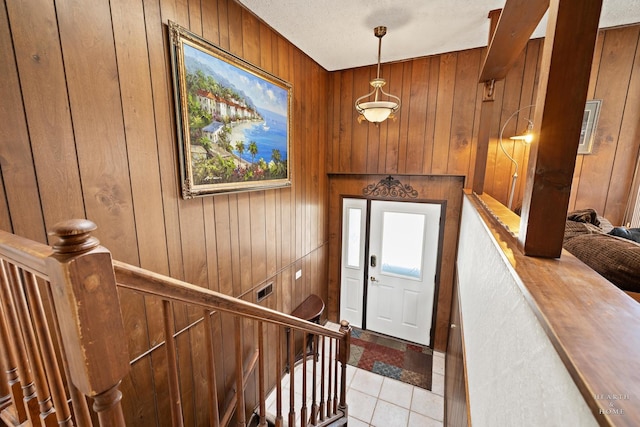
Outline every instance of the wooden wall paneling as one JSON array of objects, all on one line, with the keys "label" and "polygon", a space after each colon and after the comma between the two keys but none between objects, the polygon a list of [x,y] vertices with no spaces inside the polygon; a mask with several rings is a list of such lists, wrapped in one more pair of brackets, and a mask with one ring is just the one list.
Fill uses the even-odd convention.
[{"label": "wooden wall paneling", "polygon": [[303,84],[304,90],[304,95],[300,102],[301,116],[303,120],[301,128],[301,134],[302,138],[297,146],[301,149],[297,152],[302,161],[301,177],[304,181],[302,196],[300,200],[302,216],[300,221],[303,240],[301,256],[309,253],[311,246],[311,229],[310,225],[312,220],[311,213],[312,194],[313,164],[312,147],[316,147],[316,141],[314,138],[310,127],[313,120],[310,116],[316,104],[314,104],[312,85],[308,83],[310,81],[302,76],[311,76],[310,61],[306,55],[299,53],[302,67],[302,73],[297,81]]},{"label": "wooden wall paneling", "polygon": [[[382,125],[381,140],[383,137],[386,141],[386,154],[385,173],[393,174],[394,173],[400,173],[399,166],[399,157],[400,135],[402,117],[406,114],[401,107],[400,112],[397,116],[396,120],[386,120]],[[398,95],[402,94],[404,71],[404,63],[400,62],[387,65],[382,65],[383,75],[387,76],[388,86],[390,93]],[[394,88],[392,93],[391,88]]]},{"label": "wooden wall paneling", "polygon": [[328,166],[328,171],[338,170],[340,149],[340,106],[341,98],[340,94],[341,76],[341,72],[330,72],[328,79],[328,84],[327,119],[328,147],[326,155]]},{"label": "wooden wall paneling", "polygon": [[201,0],[188,0],[188,4],[189,28],[195,33],[202,36],[203,32],[202,14],[201,5]]},{"label": "wooden wall paneling", "polygon": [[[513,119],[516,123],[514,134],[522,134],[528,127],[528,119],[533,121],[533,117],[535,110],[535,103],[537,76],[539,68],[539,62],[541,58],[540,51],[542,44],[541,38],[529,43],[525,49],[524,58],[524,66],[520,94],[520,100],[518,108],[523,110]],[[518,162],[519,166],[518,178],[516,187],[514,191],[513,204],[514,209],[520,206],[523,197],[524,185],[526,176],[525,172],[528,162],[528,156],[530,145],[517,140],[513,145],[514,149],[513,154],[514,159]],[[534,107],[526,108],[531,105]]]},{"label": "wooden wall paneling", "polygon": [[353,96],[354,74],[355,70],[346,70],[340,73],[340,88],[338,92],[340,98],[339,135],[338,148],[339,146],[338,161],[336,171],[345,172],[351,170],[351,155],[352,127],[358,123],[352,118],[356,115],[354,107],[355,98]]},{"label": "wooden wall paneling", "polygon": [[[504,80],[495,82],[494,89],[494,98],[490,120],[492,122],[488,125],[490,129],[489,133],[490,137],[489,142],[486,167],[485,171],[484,192],[491,194],[493,194],[494,182],[494,177],[496,165],[496,158],[498,155],[498,137],[500,129],[500,120],[501,116],[502,100],[504,89]],[[499,155],[503,155],[501,151]]]},{"label": "wooden wall paneling", "polygon": [[320,224],[319,211],[320,194],[319,193],[320,178],[319,176],[321,159],[324,147],[320,139],[320,129],[326,126],[321,118],[322,114],[319,113],[324,109],[320,106],[326,105],[325,100],[321,98],[320,91],[325,89],[321,83],[319,67],[308,58],[308,62],[311,69],[310,75],[313,76],[313,81],[319,83],[310,85],[312,103],[309,109],[309,124],[316,120],[316,126],[309,126],[310,138],[312,142],[308,148],[308,156],[311,162],[309,182],[309,187],[310,193],[307,205],[309,212],[308,221],[309,235],[309,250],[312,250],[320,245],[318,234]]},{"label": "wooden wall paneling", "polygon": [[411,85],[403,84],[406,82],[411,82],[412,68],[413,62],[402,62],[402,84],[396,89],[396,93],[400,93],[400,98],[407,100],[406,109],[403,113],[402,110],[398,119],[399,123],[398,149],[397,168],[398,173],[406,173],[407,167],[407,156],[409,141],[409,134],[411,107]]},{"label": "wooden wall paneling", "polygon": [[218,9],[218,2],[212,1],[203,1],[201,5],[202,13],[202,33],[204,38],[214,44],[220,47],[220,29]]},{"label": "wooden wall paneling", "polygon": [[[162,196],[156,139],[148,55],[145,33],[144,12],[141,4],[133,5],[126,1],[119,0],[111,2],[111,8],[118,72],[120,76],[120,85],[128,155],[130,167],[131,189],[134,202],[134,211],[139,254],[141,267],[163,274],[169,274]],[[155,299],[145,298],[148,334],[156,344],[161,339],[163,327],[160,302]]]},{"label": "wooden wall paneling", "polygon": [[242,27],[243,58],[247,61],[259,67],[261,66],[260,27],[260,23],[256,17],[246,9],[242,8],[241,11]]},{"label": "wooden wall paneling", "polygon": [[272,42],[273,38],[272,35],[273,31],[265,24],[263,22],[259,22],[259,48],[260,60],[259,64],[261,68],[270,73],[274,75],[274,52],[277,52],[277,49],[272,49]]},{"label": "wooden wall paneling", "polygon": [[220,292],[226,295],[234,295],[233,288],[233,277],[231,244],[231,233],[230,210],[230,196],[223,194],[214,196],[214,206],[216,242],[215,243],[217,255],[217,269],[219,289]]},{"label": "wooden wall paneling", "polygon": [[[11,224],[11,219],[5,191],[4,185],[0,185],[0,230],[9,232],[13,232]],[[0,172],[0,178],[2,175]]]},{"label": "wooden wall paneling", "polygon": [[[205,226],[204,219],[203,198],[198,198],[189,200],[182,200],[180,204],[180,220],[181,238],[183,247],[182,252],[189,255],[183,257],[184,273],[185,281],[204,288],[208,287],[206,247],[205,234],[203,231]],[[201,317],[201,310],[195,307],[189,307],[187,310],[187,317],[182,319],[176,315],[176,325],[179,330]]]},{"label": "wooden wall paneling", "polygon": [[630,94],[636,94],[627,97],[620,130],[619,142],[614,163],[611,182],[616,184],[610,186],[604,211],[608,217],[617,219],[616,224],[622,224],[631,191],[634,171],[634,166],[630,159],[636,159],[636,162],[640,161],[640,118],[640,75],[640,41],[637,46],[628,92]]},{"label": "wooden wall paneling", "polygon": [[[597,35],[596,44],[594,50],[594,55],[592,63],[591,73],[587,95],[588,100],[593,99],[595,91],[602,52],[605,32],[601,31]],[[579,184],[584,156],[579,154],[577,157],[572,183],[571,194],[568,208],[568,212],[575,210],[575,206],[578,187],[579,189]]]},{"label": "wooden wall paneling", "polygon": [[422,174],[430,174],[432,170],[433,153],[435,144],[435,133],[437,104],[439,76],[440,62],[439,57],[435,56],[430,58],[429,65],[429,80],[426,117],[424,148],[423,152],[422,169]]},{"label": "wooden wall paneling", "polygon": [[[576,200],[576,205],[582,207],[590,207],[606,216],[605,207],[607,192],[613,183],[611,179],[619,138],[620,127],[624,111],[626,95],[628,91],[640,26],[631,27],[607,31],[604,42],[594,97],[598,99],[604,99],[600,111],[598,125],[593,147],[592,154],[583,157],[583,169],[588,172],[583,172],[581,177]],[[617,181],[614,185],[622,185]]]},{"label": "wooden wall paneling", "polygon": [[23,103],[21,96],[19,79],[11,33],[6,8],[4,1],[0,13],[0,73],[3,77],[0,86],[0,112],[4,122],[12,125],[3,125],[0,129],[0,138],[3,142],[0,146],[0,170],[2,175],[6,200],[9,210],[12,214],[12,224],[13,232],[27,238],[46,243],[46,233],[33,162]]},{"label": "wooden wall paneling", "polygon": [[164,22],[173,16],[163,16],[159,2],[151,0],[144,0],[145,23],[147,28],[146,33],[154,107],[157,145],[162,193],[166,240],[170,276],[179,279],[184,278],[184,267],[182,263],[182,248],[180,238],[178,200],[181,196],[178,184],[177,151],[177,143],[175,133],[175,115],[173,107],[173,90],[172,86],[168,52],[168,36]]},{"label": "wooden wall paneling", "polygon": [[218,14],[218,18],[219,40],[219,46],[227,51],[230,50],[229,18],[228,6],[229,0],[217,0]]},{"label": "wooden wall paneling", "polygon": [[303,150],[304,140],[305,122],[302,113],[302,103],[306,96],[305,88],[303,84],[304,78],[303,66],[301,53],[290,51],[290,62],[291,66],[292,84],[299,89],[294,95],[293,112],[296,122],[293,131],[293,145],[295,148],[295,154],[292,154],[293,158],[293,173],[296,177],[292,184],[292,190],[293,202],[292,207],[294,230],[293,241],[294,257],[295,261],[303,255],[304,236],[303,219],[303,198],[307,173],[304,170],[304,148]]},{"label": "wooden wall paneling", "polygon": [[215,205],[215,197],[208,197],[203,200],[203,216],[205,243],[205,257],[207,261],[207,279],[206,288],[219,292],[220,292],[219,278],[218,273],[218,251],[217,244],[218,240],[216,230]]},{"label": "wooden wall paneling", "polygon": [[[503,139],[502,142],[507,153],[517,161],[515,154],[516,145],[522,143],[508,138],[520,132],[520,130],[517,126],[519,116],[530,117],[531,111],[523,111],[509,121],[510,116],[516,112],[521,106],[522,85],[525,66],[525,56],[524,51],[513,64],[509,72],[504,80],[504,89],[502,95],[502,109],[494,112],[499,116],[499,128],[496,136],[496,140],[499,145],[499,139],[500,131],[504,127]],[[515,170],[515,166],[498,145],[497,150],[496,165],[494,172],[494,188],[499,189],[499,192],[494,191],[497,200],[499,200],[505,205],[507,204],[513,175]],[[525,176],[526,166],[519,162],[519,175]]]},{"label": "wooden wall paneling", "polygon": [[154,425],[158,422],[156,410],[156,396],[152,393],[140,393],[139,390],[154,390],[154,378],[151,362],[151,356],[147,356],[137,360],[132,364],[129,374],[121,384],[120,388],[123,395],[122,404],[124,413],[139,425]]},{"label": "wooden wall paneling", "polygon": [[176,343],[177,358],[179,377],[179,384],[181,399],[184,425],[196,425],[194,421],[195,409],[195,403],[194,370],[191,357],[192,347],[191,333],[189,329],[178,334],[175,339]]},{"label": "wooden wall paneling", "polygon": [[[375,132],[377,129],[376,125],[364,120],[360,123],[354,122],[351,133],[351,138],[342,141],[350,147],[350,164],[349,171],[358,172],[365,172],[367,169],[367,145],[369,132]],[[372,88],[369,83],[371,79],[371,67],[360,67],[353,71],[353,85],[350,108],[346,102],[343,106],[351,116],[357,116],[354,104],[357,98],[370,92]],[[388,91],[388,87],[383,88]]]},{"label": "wooden wall paneling", "polygon": [[227,1],[227,9],[229,25],[229,52],[244,58],[243,49],[243,37],[242,12],[243,8],[235,1]]},{"label": "wooden wall paneling", "polygon": [[481,49],[465,50],[458,53],[457,64],[455,76],[455,91],[453,101],[453,115],[451,124],[450,150],[447,168],[447,173],[464,175],[468,172],[471,154],[470,149],[472,145],[476,108],[479,103],[476,97],[478,84],[475,79],[479,72],[481,59],[480,55]]},{"label": "wooden wall paneling", "polygon": [[202,321],[190,328],[189,333],[191,342],[193,346],[190,356],[193,368],[193,381],[194,391],[193,395],[194,405],[194,425],[200,426],[207,425],[211,425],[209,418],[208,404],[203,404],[209,401],[209,397],[208,386],[209,378],[207,366],[207,354],[208,350],[206,345],[204,324]]},{"label": "wooden wall paneling", "polygon": [[[363,172],[370,173],[376,173],[378,169],[379,157],[381,156],[380,149],[380,143],[381,125],[373,126],[367,126],[367,134],[366,149],[362,152],[366,153],[365,159],[366,167]],[[366,67],[369,71],[369,82],[376,77],[377,68],[371,67]],[[354,97],[354,103],[357,98],[369,92],[372,88],[369,83],[367,92],[363,92],[360,94],[356,93]],[[357,112],[353,114],[357,116]],[[383,79],[386,76],[382,75]],[[387,91],[388,87],[384,89]],[[362,125],[367,124],[363,122]]]},{"label": "wooden wall paneling", "polygon": [[237,212],[236,212],[238,224],[239,250],[239,268],[240,274],[239,278],[240,284],[240,293],[235,296],[241,295],[251,289],[253,283],[252,260],[252,244],[251,209],[249,193],[238,193],[235,197],[237,201]]},{"label": "wooden wall paneling", "polygon": [[[407,147],[405,159],[405,173],[418,174],[422,173],[423,169],[424,152],[426,149],[426,131],[430,77],[430,58],[422,58],[411,61],[411,67],[407,67],[407,63],[404,68],[409,68],[411,73],[410,78],[408,87],[410,96],[405,105],[409,108],[408,115],[408,126]],[[406,89],[402,92],[406,93]]]},{"label": "wooden wall paneling", "polygon": [[265,223],[265,251],[264,255],[265,259],[265,277],[272,277],[276,272],[278,267],[277,265],[279,257],[277,221],[277,202],[276,195],[278,194],[278,190],[265,191],[264,203],[265,201],[265,215],[264,219]]},{"label": "wooden wall paneling", "polygon": [[457,53],[440,55],[440,70],[438,88],[438,107],[436,113],[436,124],[434,136],[435,141],[434,146],[432,173],[437,174],[442,174],[447,173],[447,167],[449,155],[449,146],[450,142],[453,101],[455,82],[455,72],[457,64]]},{"label": "wooden wall paneling", "polygon": [[99,227],[96,233],[102,244],[111,249],[113,256],[120,260],[138,265],[138,257],[129,173],[118,77],[110,12],[108,1],[95,1],[90,9],[74,0],[57,6],[58,20],[69,93],[70,103],[87,215]]},{"label": "wooden wall paneling", "polygon": [[[38,0],[37,5],[32,2],[10,2],[6,4],[11,22],[13,40],[21,83],[21,89],[32,152],[45,226],[47,230],[59,221],[71,218],[84,218],[85,215],[71,120],[57,27],[54,6],[52,2]],[[36,27],[40,31],[32,31]]]},{"label": "wooden wall paneling", "polygon": [[[251,255],[251,268],[252,276],[250,286],[254,287],[264,281],[267,277],[267,227],[266,220],[265,191],[257,191],[249,193],[249,202],[250,224],[251,241],[250,245]],[[274,190],[267,190],[271,192]]]},{"label": "wooden wall paneling", "polygon": [[[153,395],[155,402],[155,412],[154,416],[158,425],[163,426],[170,424],[171,421],[169,387],[168,381],[167,358],[167,354],[164,347],[160,347],[152,352],[150,356],[151,364],[153,371],[153,393],[148,393]],[[124,395],[123,400],[127,399],[129,395]],[[130,411],[124,411],[125,414],[130,414]],[[142,426],[147,423],[141,422]],[[152,422],[147,424],[153,424]]]},{"label": "wooden wall paneling", "polygon": [[231,296],[238,297],[243,293],[242,288],[241,257],[240,248],[241,250],[240,239],[240,215],[238,203],[238,198],[239,194],[229,194],[229,213],[228,213],[230,228],[230,241],[231,263],[231,269],[232,273],[231,278],[232,292]]}]

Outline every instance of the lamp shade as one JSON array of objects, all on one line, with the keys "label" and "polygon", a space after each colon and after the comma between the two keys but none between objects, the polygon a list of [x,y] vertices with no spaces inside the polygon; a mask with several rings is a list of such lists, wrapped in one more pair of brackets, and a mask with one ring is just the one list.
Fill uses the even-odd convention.
[{"label": "lamp shade", "polygon": [[359,105],[366,120],[373,123],[378,123],[382,122],[387,119],[393,110],[397,108],[398,104],[394,102],[386,101],[373,101],[371,102],[366,102]]}]

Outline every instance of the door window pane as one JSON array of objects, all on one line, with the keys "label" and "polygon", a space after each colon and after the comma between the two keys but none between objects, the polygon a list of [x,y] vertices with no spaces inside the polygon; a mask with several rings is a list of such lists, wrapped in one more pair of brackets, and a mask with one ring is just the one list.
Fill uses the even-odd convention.
[{"label": "door window pane", "polygon": [[381,272],[393,275],[416,279],[420,279],[422,274],[421,269],[422,265],[425,218],[423,214],[384,212],[383,219]]},{"label": "door window pane", "polygon": [[347,253],[347,266],[355,268],[359,268],[361,255],[360,253],[361,241],[361,227],[362,213],[361,209],[355,208],[348,208],[348,230]]}]

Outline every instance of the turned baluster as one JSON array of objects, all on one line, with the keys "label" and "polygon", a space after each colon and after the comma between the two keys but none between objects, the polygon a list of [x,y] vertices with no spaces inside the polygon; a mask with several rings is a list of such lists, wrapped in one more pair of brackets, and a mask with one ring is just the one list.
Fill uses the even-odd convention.
[{"label": "turned baluster", "polygon": [[61,426],[72,426],[73,422],[71,418],[71,414],[66,395],[60,369],[56,359],[55,351],[47,321],[46,316],[35,275],[31,273],[25,272],[25,288],[32,314],[34,324],[37,334],[38,341],[42,356],[42,360],[46,373],[46,379],[42,379],[49,382],[51,395],[56,414],[57,424]]},{"label": "turned baluster", "polygon": [[283,423],[282,408],[282,375],[283,371],[282,350],[282,327],[277,327],[277,331],[276,362],[277,373],[276,382],[276,418],[275,423],[276,427],[282,427]]},{"label": "turned baluster", "polygon": [[341,365],[341,381],[340,400],[339,409],[343,412],[345,417],[349,414],[347,413],[346,392],[346,373],[347,365],[350,355],[350,350],[351,328],[348,321],[342,319],[340,330],[343,334],[343,337],[340,343],[340,352],[339,356]]},{"label": "turned baluster", "polygon": [[[3,378],[0,382],[0,411],[6,406],[10,404],[11,400],[11,391],[9,385]],[[8,366],[7,359],[5,353],[4,341],[1,337],[1,332],[0,335],[0,354],[0,372],[5,374],[8,370]],[[3,318],[2,309],[0,305],[0,324],[4,322]]]},{"label": "turned baluster", "polygon": [[327,399],[326,416],[329,418],[332,414],[332,366],[334,357],[333,352],[333,339],[329,337],[329,347],[328,370],[328,378]]},{"label": "turned baluster", "polygon": [[338,374],[339,348],[339,343],[336,339],[336,343],[335,354],[331,356],[334,358],[334,388],[333,392],[332,411],[333,415],[337,414],[338,408]]},{"label": "turned baluster", "polygon": [[265,388],[265,375],[264,352],[264,339],[263,322],[258,320],[258,347],[259,357],[258,361],[259,365],[259,408],[259,416],[260,418],[259,423],[259,427],[267,427],[266,417]]},{"label": "turned baluster", "polygon": [[312,398],[311,415],[310,419],[313,426],[317,425],[318,412],[317,397],[317,365],[318,343],[318,338],[317,334],[312,336],[313,342],[312,340],[313,354],[314,354],[313,359],[312,376],[313,374],[312,383]]},{"label": "turned baluster", "polygon": [[321,368],[321,375],[320,398],[320,403],[319,410],[320,422],[325,420],[325,376],[326,351],[326,342],[327,338],[323,336],[322,341],[322,345]]},{"label": "turned baluster", "polygon": [[0,264],[0,298],[3,302],[3,306],[6,331],[6,346],[11,362],[11,372],[7,372],[10,386],[12,390],[12,396],[18,419],[22,423],[29,419],[33,423],[37,422],[38,412],[35,388],[26,353],[23,349],[24,346],[16,308],[12,295],[7,263],[3,260]]},{"label": "turned baluster", "polygon": [[295,426],[296,422],[295,411],[295,392],[294,388],[295,380],[294,382],[295,347],[295,329],[290,329],[291,338],[288,343],[289,365],[289,386],[290,390],[289,403],[289,426]]},{"label": "turned baluster", "polygon": [[306,427],[307,419],[307,407],[306,403],[307,395],[307,333],[303,331],[303,340],[302,344],[303,354],[302,384],[302,395],[301,418],[301,427]]},{"label": "turned baluster", "polygon": [[97,415],[101,426],[125,426],[124,418],[120,401],[122,396],[119,385],[123,377],[128,374],[130,367],[125,332],[122,319],[110,252],[99,245],[99,241],[90,235],[97,227],[89,220],[71,220],[56,224],[50,233],[60,239],[53,247],[54,252],[46,261],[50,279],[54,303],[64,349],[67,358],[71,380],[80,391],[94,400],[93,408]]}]

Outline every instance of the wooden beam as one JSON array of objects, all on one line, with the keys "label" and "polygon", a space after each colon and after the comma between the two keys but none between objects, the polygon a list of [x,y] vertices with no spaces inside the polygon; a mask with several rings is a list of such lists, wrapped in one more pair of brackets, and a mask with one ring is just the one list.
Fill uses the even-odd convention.
[{"label": "wooden beam", "polygon": [[540,80],[537,93],[534,132],[538,135],[530,155],[519,237],[525,255],[553,258],[560,258],[567,210],[583,118],[602,0],[594,0],[587,2],[580,0],[551,0],[548,25],[544,44]]},{"label": "wooden beam", "polygon": [[503,79],[524,48],[549,6],[549,0],[507,0],[503,9],[488,49],[486,58],[481,70],[479,81],[483,82]]}]

